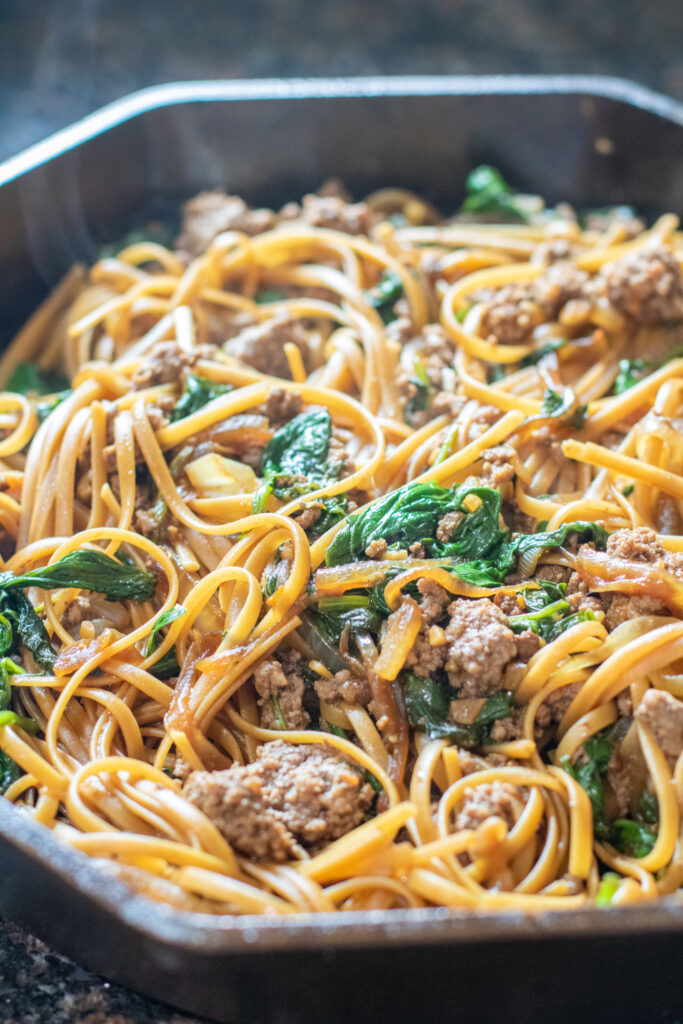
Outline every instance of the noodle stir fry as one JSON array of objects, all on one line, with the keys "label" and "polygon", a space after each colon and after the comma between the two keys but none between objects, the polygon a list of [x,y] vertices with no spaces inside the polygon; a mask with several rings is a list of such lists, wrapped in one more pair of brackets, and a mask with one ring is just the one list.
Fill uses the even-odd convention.
[{"label": "noodle stir fry", "polygon": [[476,911],[561,909],[659,899],[680,889],[683,792],[683,242],[675,216],[665,215],[648,228],[625,208],[582,213],[513,192],[494,168],[473,170],[461,212],[448,219],[412,192],[386,188],[355,204],[335,182],[278,212],[250,208],[238,197],[206,192],[185,204],[176,243],[131,238],[87,270],[75,267],[25,326],[0,362],[0,781],[6,799],[141,892],[185,909],[222,914],[276,914],[436,905]]}]

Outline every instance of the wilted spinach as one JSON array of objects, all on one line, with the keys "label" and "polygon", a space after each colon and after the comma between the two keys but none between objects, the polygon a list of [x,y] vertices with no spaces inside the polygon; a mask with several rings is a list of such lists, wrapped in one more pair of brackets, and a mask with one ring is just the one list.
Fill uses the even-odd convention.
[{"label": "wilted spinach", "polygon": [[566,584],[539,580],[539,589],[525,590],[522,594],[526,609],[510,617],[509,626],[516,634],[530,630],[540,636],[547,642],[551,642],[567,629],[578,623],[594,619],[593,613],[589,610],[583,610],[572,613],[570,604],[566,599]]},{"label": "wilted spinach", "polygon": [[198,411],[212,400],[233,390],[232,385],[220,383],[196,376],[188,376],[182,393],[170,415],[170,422],[176,422]]},{"label": "wilted spinach", "polygon": [[[414,543],[421,543],[428,556],[455,560],[448,568],[462,579],[479,586],[497,586],[512,572],[520,555],[529,555],[560,547],[572,532],[604,549],[608,534],[599,524],[585,522],[565,523],[556,531],[513,535],[501,523],[502,496],[498,490],[467,485],[446,489],[432,483],[412,483],[386,495],[350,516],[330,544],[326,556],[327,565],[339,565],[363,559],[365,551],[372,541],[383,538],[390,548],[408,548]],[[436,540],[439,521],[450,512],[462,512],[462,518],[448,542]]]},{"label": "wilted spinach", "polygon": [[572,763],[569,757],[562,758],[561,765],[584,789],[589,797],[593,812],[595,834],[598,839],[609,843],[622,853],[638,858],[645,856],[650,852],[656,840],[656,834],[651,825],[645,822],[622,818],[608,821],[606,811],[603,778],[614,749],[615,738],[611,727],[590,737],[583,745],[583,757]]},{"label": "wilted spinach", "polygon": [[342,463],[328,461],[332,425],[329,410],[322,408],[314,408],[296,416],[277,431],[265,447],[261,461],[261,470],[264,480],[254,499],[254,512],[263,511],[268,495],[273,493],[282,500],[290,500],[323,486],[325,482],[335,479],[342,467]]},{"label": "wilted spinach", "polygon": [[461,207],[461,212],[489,214],[500,214],[507,220],[526,221],[528,218],[512,188],[506,182],[498,170],[488,165],[482,165],[469,172],[465,183],[466,197]]},{"label": "wilted spinach", "polygon": [[490,739],[490,730],[495,721],[507,717],[512,710],[513,698],[512,693],[501,691],[488,698],[472,725],[461,725],[447,721],[451,702],[457,699],[459,691],[436,679],[423,677],[410,672],[402,672],[401,677],[409,722],[412,728],[426,733],[429,738],[449,738],[462,747],[468,749],[486,744]]},{"label": "wilted spinach", "polygon": [[63,374],[57,371],[43,371],[34,363],[25,362],[18,364],[11,376],[7,386],[7,390],[24,394],[47,395],[68,390],[69,381]]},{"label": "wilted spinach", "polygon": [[569,342],[564,338],[554,338],[540,346],[527,356],[523,357],[519,364],[522,369],[531,366],[536,365],[546,356],[566,346]]},{"label": "wilted spinach", "polygon": [[387,324],[396,318],[393,309],[395,304],[403,295],[403,284],[399,276],[392,271],[387,271],[375,286],[366,292],[366,296],[370,305],[377,310],[383,323]]},{"label": "wilted spinach", "polygon": [[546,388],[541,408],[541,416],[549,416],[565,423],[578,430],[582,429],[585,424],[587,412],[587,404],[577,404],[576,397],[570,388],[560,391],[550,388]]}]

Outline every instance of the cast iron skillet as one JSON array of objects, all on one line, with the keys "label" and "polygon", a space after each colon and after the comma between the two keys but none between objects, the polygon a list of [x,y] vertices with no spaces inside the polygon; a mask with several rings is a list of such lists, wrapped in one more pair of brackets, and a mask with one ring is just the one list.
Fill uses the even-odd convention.
[{"label": "cast iron skillet", "polygon": [[[494,163],[519,187],[581,206],[630,203],[647,213],[683,210],[683,106],[616,78],[564,77],[413,78],[187,83],[148,89],[111,105],[0,166],[0,331],[5,339],[75,259],[92,259],[99,242],[116,238],[142,217],[167,214],[183,197],[215,185],[274,206],[315,187],[327,174],[342,176],[356,194],[393,182],[418,189],[446,210],[458,207],[465,171],[482,161]],[[683,948],[683,906],[673,901],[637,908],[564,912],[528,917],[515,913],[473,917],[439,909],[324,915],[287,921],[190,915],[145,900],[100,871],[96,862],[57,843],[48,831],[0,799],[0,910],[94,971],[185,1009],[233,1024],[274,1024],[406,1021],[546,1022],[671,1022],[683,1008],[679,966]]]}]

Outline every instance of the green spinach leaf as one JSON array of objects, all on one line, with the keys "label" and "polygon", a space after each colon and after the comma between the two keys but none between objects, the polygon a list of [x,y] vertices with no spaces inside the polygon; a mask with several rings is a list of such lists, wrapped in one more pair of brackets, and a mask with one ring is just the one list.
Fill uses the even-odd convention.
[{"label": "green spinach leaf", "polygon": [[11,376],[7,386],[7,390],[24,394],[47,395],[68,390],[69,381],[63,374],[57,371],[43,371],[34,363],[27,362],[18,364]]},{"label": "green spinach leaf", "polygon": [[392,271],[388,271],[373,288],[366,293],[370,305],[377,310],[383,322],[387,324],[396,318],[393,309],[394,305],[403,295],[403,284],[399,276]]},{"label": "green spinach leaf", "polygon": [[114,601],[129,599],[139,602],[149,600],[155,595],[157,581],[155,573],[120,562],[98,550],[84,549],[69,553],[54,563],[16,576],[11,572],[0,573],[0,591],[8,591],[33,586],[45,589],[68,588],[73,587],[104,594],[107,600]]},{"label": "green spinach leaf", "polygon": [[[422,544],[429,557],[453,559],[456,564],[447,567],[462,579],[479,586],[497,586],[513,570],[518,557],[561,547],[571,533],[577,533],[584,541],[591,540],[599,547],[605,549],[608,533],[598,524],[585,522],[567,523],[554,531],[512,536],[501,523],[501,493],[490,488],[465,485],[448,490],[432,483],[412,483],[386,495],[350,516],[331,542],[326,554],[327,565],[339,565],[363,559],[365,551],[372,541],[383,538],[390,548],[408,548],[414,543]],[[439,522],[448,512],[462,512],[462,518],[449,541],[437,541],[436,536]]]},{"label": "green spinach leaf", "polygon": [[571,389],[567,388],[560,392],[548,387],[545,392],[541,408],[541,416],[548,416],[561,421],[578,430],[582,429],[585,424],[587,412],[587,404],[576,404],[576,397]]},{"label": "green spinach leaf", "polygon": [[488,165],[481,165],[470,172],[465,182],[466,196],[461,208],[464,213],[501,214],[506,220],[527,221],[528,217],[510,186],[505,181],[498,170]]},{"label": "green spinach leaf", "polygon": [[69,397],[72,393],[70,389],[66,389],[49,398],[36,403],[36,412],[38,419],[41,424],[65,399]]},{"label": "green spinach leaf", "polygon": [[428,678],[404,671],[401,676],[409,722],[413,728],[426,733],[429,738],[449,738],[463,748],[468,749],[486,744],[490,737],[490,729],[494,722],[508,716],[512,709],[513,694],[502,691],[488,698],[474,722],[467,726],[448,722],[448,715],[451,702],[457,699],[458,691],[434,678]]},{"label": "green spinach leaf", "polygon": [[232,385],[220,383],[196,376],[188,376],[185,383],[184,389],[175,407],[171,412],[170,421],[174,423],[198,411],[208,403],[216,398],[228,393],[233,389]]}]

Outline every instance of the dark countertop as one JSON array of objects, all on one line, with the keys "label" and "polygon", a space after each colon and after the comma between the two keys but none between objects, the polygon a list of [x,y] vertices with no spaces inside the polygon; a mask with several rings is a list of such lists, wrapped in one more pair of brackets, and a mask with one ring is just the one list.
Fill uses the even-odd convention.
[{"label": "dark countertop", "polygon": [[42,942],[11,923],[0,919],[0,1020],[5,1024],[209,1024],[202,1019],[186,1016],[89,973],[65,957],[50,950]]},{"label": "dark countertop", "polygon": [[[603,73],[628,78],[683,99],[683,4],[678,0],[621,0],[620,4],[581,0],[561,5],[552,0],[380,0],[318,0],[313,4],[300,0],[205,0],[201,6],[180,0],[105,0],[66,4],[57,0],[4,0],[0,5],[0,160],[129,91],[166,81],[214,78],[424,73]],[[91,974],[11,924],[0,922],[0,1018],[7,1024],[203,1024]]]},{"label": "dark countertop", "polygon": [[678,0],[622,0],[618,3],[584,0],[561,4],[553,0],[334,0],[204,0],[200,6],[183,0],[84,0],[65,4],[55,0],[2,0],[0,7],[0,160],[110,101],[142,87],[177,79],[428,73],[599,73],[623,76],[683,99],[683,4]]}]

